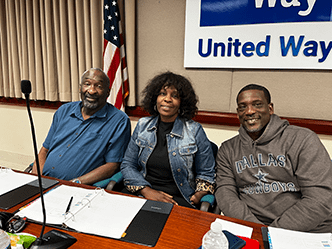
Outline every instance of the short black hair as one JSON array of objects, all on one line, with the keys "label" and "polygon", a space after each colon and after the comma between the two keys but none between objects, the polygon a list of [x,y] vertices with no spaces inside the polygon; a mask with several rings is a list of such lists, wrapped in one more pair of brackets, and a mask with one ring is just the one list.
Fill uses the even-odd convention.
[{"label": "short black hair", "polygon": [[263,86],[255,84],[249,84],[247,85],[240,90],[238,94],[236,100],[238,104],[238,99],[240,94],[245,91],[250,90],[258,90],[263,91],[268,104],[272,103],[271,102],[271,97],[270,93],[267,88],[266,88]]},{"label": "short black hair", "polygon": [[196,115],[198,108],[197,109],[198,98],[196,94],[190,81],[186,78],[180,75],[168,71],[155,76],[152,78],[142,92],[142,98],[143,96],[142,105],[143,107],[150,115],[155,116],[159,115],[159,114],[155,107],[156,106],[157,98],[159,94],[161,89],[165,87],[174,86],[177,90],[180,97],[180,101],[179,116],[187,120],[191,119]]}]

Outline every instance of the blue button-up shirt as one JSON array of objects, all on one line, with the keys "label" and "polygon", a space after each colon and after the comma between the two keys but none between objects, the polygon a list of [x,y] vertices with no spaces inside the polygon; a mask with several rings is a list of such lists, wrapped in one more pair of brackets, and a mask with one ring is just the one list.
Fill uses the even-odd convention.
[{"label": "blue button-up shirt", "polygon": [[[176,184],[184,198],[190,203],[190,198],[195,192],[195,179],[203,180],[213,184],[215,180],[215,162],[210,142],[206,136],[205,132],[200,124],[192,120],[184,121],[178,117],[175,121],[172,131],[166,137],[169,161],[173,176]],[[156,145],[158,117],[144,117],[139,120],[134,131],[130,141],[122,163],[120,168],[123,175],[125,185],[130,186],[147,186],[151,187],[150,183],[145,180],[146,172],[146,164],[150,156]]]},{"label": "blue button-up shirt", "polygon": [[117,109],[112,105],[108,103],[100,110],[89,118],[84,120],[81,113],[81,102],[72,102],[61,106],[54,115],[52,124],[46,139],[42,145],[49,150],[43,170],[43,174],[61,179],[69,180],[85,174],[108,162],[122,162],[123,156],[130,138],[131,129],[129,117],[123,112]]}]

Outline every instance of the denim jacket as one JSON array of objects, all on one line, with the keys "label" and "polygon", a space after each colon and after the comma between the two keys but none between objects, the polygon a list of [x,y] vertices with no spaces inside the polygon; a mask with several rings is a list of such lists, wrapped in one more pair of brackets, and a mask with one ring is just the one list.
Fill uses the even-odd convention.
[{"label": "denim jacket", "polygon": [[[195,192],[195,180],[198,179],[214,184],[215,178],[215,160],[213,154],[211,145],[201,125],[196,122],[191,120],[185,121],[177,116],[172,131],[166,136],[169,160],[173,176],[176,184],[184,198],[190,203],[190,198]],[[126,186],[147,186],[151,187],[150,183],[145,180],[146,173],[146,164],[150,156],[156,145],[158,120],[159,116],[155,117],[145,117],[140,119],[136,126],[130,141],[120,168],[124,178],[124,182]]]}]

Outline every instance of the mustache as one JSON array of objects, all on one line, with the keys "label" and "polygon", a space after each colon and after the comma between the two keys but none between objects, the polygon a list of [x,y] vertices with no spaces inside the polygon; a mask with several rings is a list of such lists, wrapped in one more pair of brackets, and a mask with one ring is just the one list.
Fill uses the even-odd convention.
[{"label": "mustache", "polygon": [[254,119],[261,118],[259,117],[261,116],[256,113],[252,114],[248,115],[249,114],[245,115],[245,119]]},{"label": "mustache", "polygon": [[98,99],[98,95],[94,94],[95,95],[92,95],[87,92],[84,94],[84,98],[87,98]]}]

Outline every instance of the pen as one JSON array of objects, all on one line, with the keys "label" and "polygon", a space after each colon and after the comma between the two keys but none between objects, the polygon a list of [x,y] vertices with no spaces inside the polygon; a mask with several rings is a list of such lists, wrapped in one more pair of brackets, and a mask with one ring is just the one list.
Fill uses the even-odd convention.
[{"label": "pen", "polygon": [[66,209],[66,213],[65,211],[66,215],[70,210],[70,207],[73,199],[73,195],[70,199],[70,200]]}]

